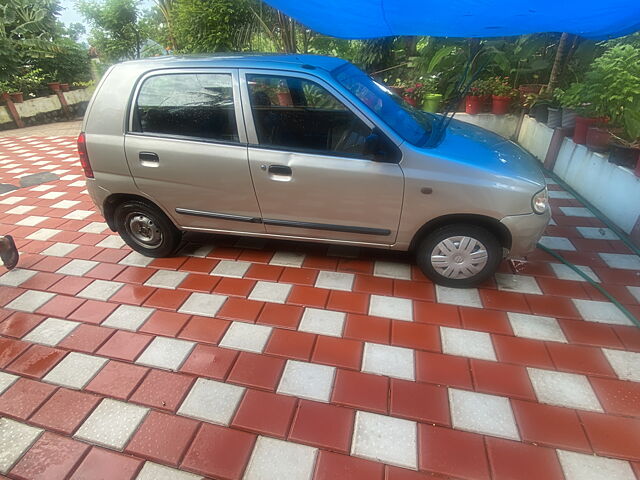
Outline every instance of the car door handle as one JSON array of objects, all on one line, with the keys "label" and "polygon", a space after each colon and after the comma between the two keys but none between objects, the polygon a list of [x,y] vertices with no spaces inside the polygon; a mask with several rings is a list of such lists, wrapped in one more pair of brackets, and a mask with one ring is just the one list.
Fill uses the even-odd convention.
[{"label": "car door handle", "polygon": [[270,165],[267,171],[271,174],[281,176],[291,176],[292,174],[292,170],[290,167],[283,165]]},{"label": "car door handle", "polygon": [[151,167],[159,167],[159,157],[156,153],[152,152],[139,152],[139,159],[140,163],[144,166]]}]

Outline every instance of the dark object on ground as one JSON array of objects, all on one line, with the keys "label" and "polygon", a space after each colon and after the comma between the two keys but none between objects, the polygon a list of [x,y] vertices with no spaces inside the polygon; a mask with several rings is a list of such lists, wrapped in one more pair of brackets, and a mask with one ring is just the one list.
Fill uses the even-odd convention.
[{"label": "dark object on ground", "polygon": [[19,188],[14,185],[10,184],[0,184],[0,194],[8,193],[8,192],[16,190]]},{"label": "dark object on ground", "polygon": [[29,187],[56,180],[59,180],[59,176],[53,173],[49,172],[44,172],[40,173],[34,174],[24,176],[20,178],[20,187]]},{"label": "dark object on ground", "polygon": [[17,249],[16,245],[11,235],[6,235],[0,238],[0,257],[5,267],[9,270],[13,269],[17,265],[19,258],[19,253]]}]

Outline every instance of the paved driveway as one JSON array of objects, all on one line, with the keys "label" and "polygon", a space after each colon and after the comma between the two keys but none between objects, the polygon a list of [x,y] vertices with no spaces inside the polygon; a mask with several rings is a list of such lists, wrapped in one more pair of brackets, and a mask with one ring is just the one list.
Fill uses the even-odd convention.
[{"label": "paved driveway", "polygon": [[[496,278],[478,289],[458,290],[435,287],[402,255],[326,246],[269,242],[227,237],[192,237],[178,257],[152,260],[133,253],[107,227],[87,196],[72,137],[0,138],[0,183],[17,183],[16,176],[53,171],[61,180],[0,195],[0,231],[14,235],[22,253],[20,268],[0,276],[0,473],[12,478],[72,479],[189,479],[194,478],[415,480],[449,476],[463,479],[624,480],[637,478],[640,463],[640,331],[590,285],[540,251],[516,273],[505,263]],[[556,185],[551,185],[554,224],[543,242],[582,266],[640,318],[640,263],[610,231]]]}]

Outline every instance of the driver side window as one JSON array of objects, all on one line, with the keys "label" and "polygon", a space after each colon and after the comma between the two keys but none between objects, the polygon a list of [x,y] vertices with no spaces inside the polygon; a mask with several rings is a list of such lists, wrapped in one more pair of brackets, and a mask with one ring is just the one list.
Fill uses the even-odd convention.
[{"label": "driver side window", "polygon": [[372,132],[370,128],[329,92],[317,83],[305,79],[280,75],[268,75],[246,74],[252,112],[259,144],[264,146],[279,147],[289,150],[320,153],[327,155],[363,157],[365,140]]}]

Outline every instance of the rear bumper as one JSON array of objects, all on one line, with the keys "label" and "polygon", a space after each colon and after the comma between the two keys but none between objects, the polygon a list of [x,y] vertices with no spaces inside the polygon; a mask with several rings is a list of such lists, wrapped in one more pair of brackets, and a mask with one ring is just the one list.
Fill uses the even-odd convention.
[{"label": "rear bumper", "polygon": [[512,244],[508,256],[512,258],[523,257],[534,250],[538,241],[543,234],[551,218],[551,213],[549,209],[546,213],[541,215],[533,213],[529,214],[504,217],[500,222],[511,232]]}]

